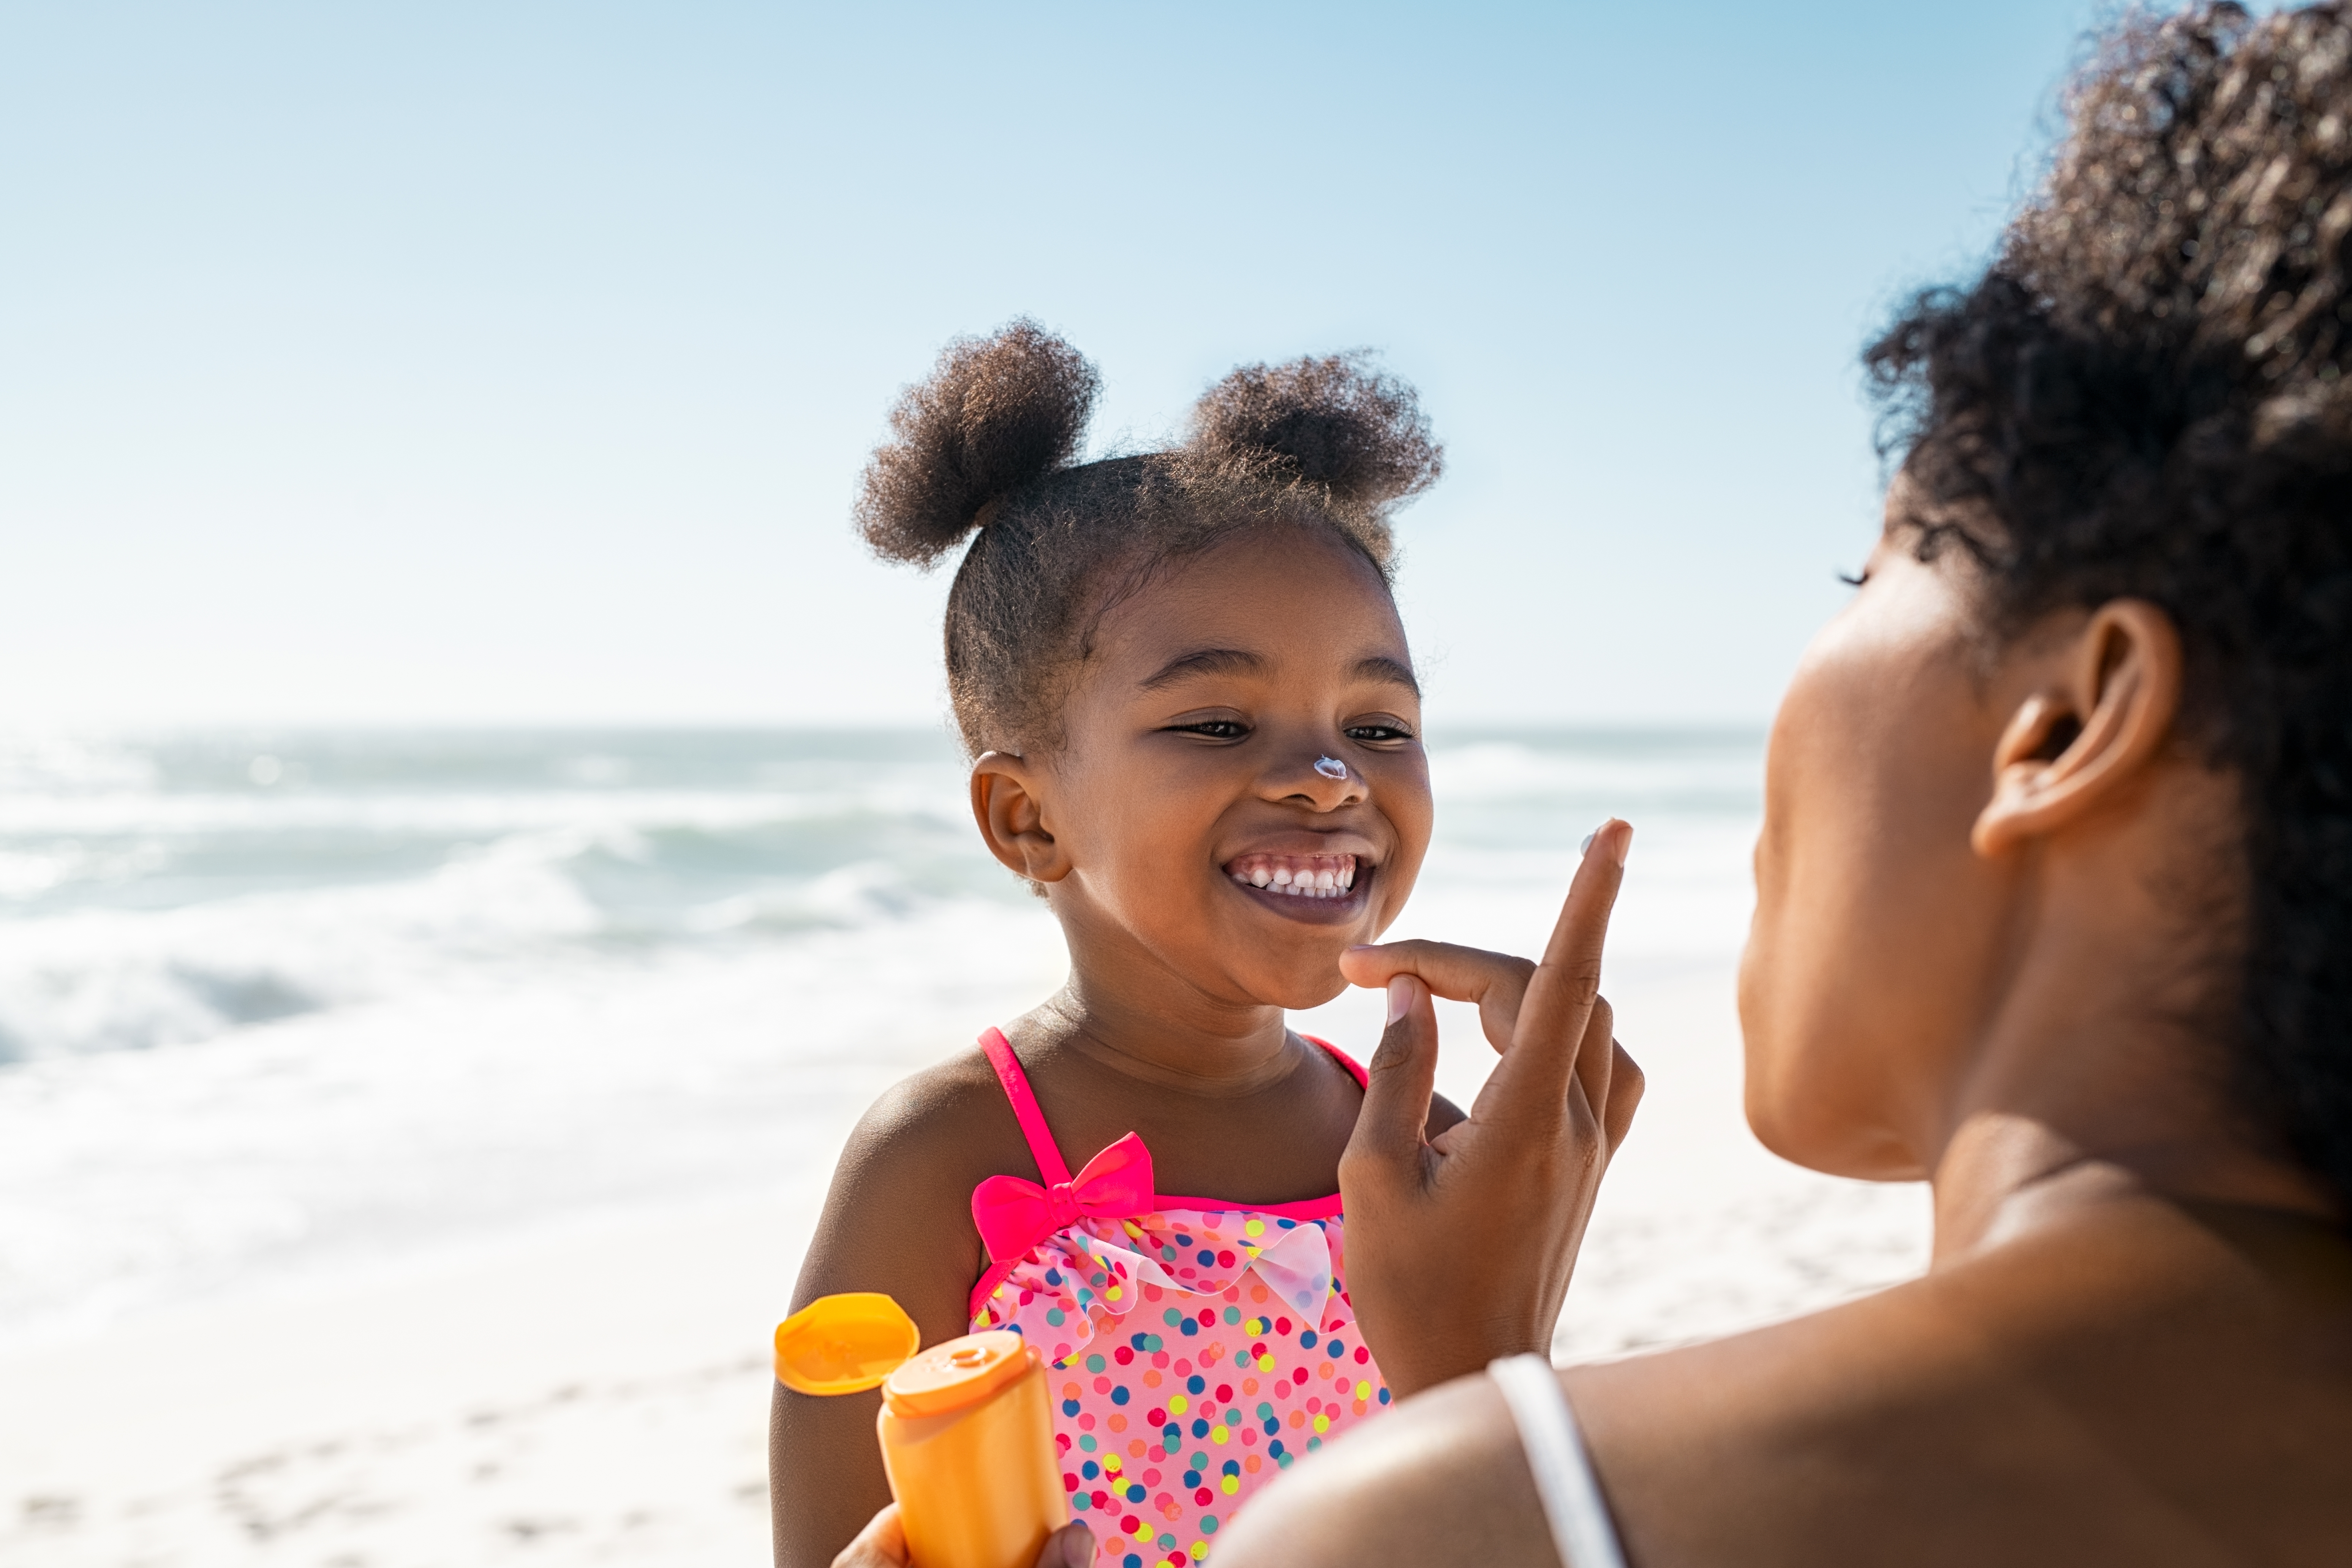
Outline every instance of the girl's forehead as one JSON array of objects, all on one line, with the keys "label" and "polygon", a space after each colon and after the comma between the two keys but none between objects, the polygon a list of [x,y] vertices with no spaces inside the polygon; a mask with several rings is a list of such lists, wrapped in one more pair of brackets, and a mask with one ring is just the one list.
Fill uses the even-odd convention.
[{"label": "girl's forehead", "polygon": [[1409,663],[1406,637],[1388,586],[1377,569],[1349,546],[1298,531],[1282,530],[1277,537],[1239,539],[1155,573],[1139,590],[1123,596],[1106,610],[1094,640],[1097,659],[1122,665],[1159,664],[1192,647],[1248,649],[1286,664],[1352,661],[1374,652]]}]

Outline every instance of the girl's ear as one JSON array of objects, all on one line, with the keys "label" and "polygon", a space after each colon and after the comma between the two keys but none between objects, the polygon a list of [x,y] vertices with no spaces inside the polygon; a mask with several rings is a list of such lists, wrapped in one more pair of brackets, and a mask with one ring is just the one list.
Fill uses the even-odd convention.
[{"label": "girl's ear", "polygon": [[2143,600],[2116,600],[2099,607],[2053,661],[2050,679],[2024,699],[2001,736],[1993,757],[1994,791],[1973,826],[1970,843],[1979,855],[1991,857],[2058,830],[2115,796],[2160,752],[2178,715],[2183,659],[2178,631],[2165,611]]},{"label": "girl's ear", "polygon": [[983,753],[974,762],[970,784],[972,812],[984,841],[1000,863],[1035,884],[1047,884],[1064,879],[1072,868],[1066,855],[1045,822],[1043,776],[1027,760],[1010,752],[992,751]]}]

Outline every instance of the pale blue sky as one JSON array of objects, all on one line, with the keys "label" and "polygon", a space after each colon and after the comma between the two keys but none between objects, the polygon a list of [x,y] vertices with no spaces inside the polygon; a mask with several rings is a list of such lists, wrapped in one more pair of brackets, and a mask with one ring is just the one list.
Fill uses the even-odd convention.
[{"label": "pale blue sky", "polygon": [[2075,0],[1387,5],[36,5],[0,7],[0,722],[761,721],[935,717],[939,579],[871,563],[846,531],[851,487],[893,396],[950,337],[1031,313],[1097,360],[1108,385],[1097,442],[1149,440],[1234,363],[1368,345],[1418,385],[1450,453],[1450,476],[1402,519],[1404,605],[1430,679],[1433,721],[1759,721],[1874,529],[1876,471],[1853,356],[1895,297],[1980,259],[2045,135],[2053,93],[2095,8]]}]

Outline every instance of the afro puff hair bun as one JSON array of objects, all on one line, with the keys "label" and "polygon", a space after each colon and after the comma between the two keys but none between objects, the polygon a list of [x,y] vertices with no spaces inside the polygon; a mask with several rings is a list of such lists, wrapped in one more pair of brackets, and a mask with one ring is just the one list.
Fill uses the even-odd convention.
[{"label": "afro puff hair bun", "polygon": [[1411,386],[1370,369],[1367,354],[1358,353],[1238,369],[1204,395],[1193,410],[1188,451],[1198,461],[1311,483],[1339,506],[1379,516],[1433,485],[1442,471],[1442,455]]},{"label": "afro puff hair bun", "polygon": [[1097,373],[1077,352],[1029,320],[1017,320],[990,338],[959,340],[947,346],[930,380],[907,389],[889,416],[895,438],[873,454],[854,514],[858,531],[879,556],[925,566],[934,564],[982,523],[983,508],[1069,464],[1078,448],[1100,388]]}]

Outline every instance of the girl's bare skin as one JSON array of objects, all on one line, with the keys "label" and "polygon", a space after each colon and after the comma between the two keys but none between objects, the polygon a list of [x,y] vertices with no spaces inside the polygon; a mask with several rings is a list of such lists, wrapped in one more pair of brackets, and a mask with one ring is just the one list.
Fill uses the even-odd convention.
[{"label": "girl's bare skin", "polygon": [[[1318,1005],[1344,989],[1340,954],[1385,930],[1410,894],[1430,837],[1432,810],[1409,648],[1385,584],[1360,555],[1309,531],[1284,529],[1243,536],[1166,570],[1105,614],[1063,711],[1059,745],[1035,755],[982,754],[971,773],[973,815],[996,858],[1043,888],[1068,939],[1072,973],[1056,997],[1004,1027],[1073,1165],[1132,1130],[1151,1150],[1158,1190],[1268,1205],[1330,1194],[1363,1098],[1344,1068],[1285,1028],[1284,1010]],[[1040,1176],[992,1070],[975,1048],[906,1081],[873,1108],[849,1140],[793,1302],[840,1290],[886,1290],[913,1315],[928,1344],[967,1331],[969,1293],[987,1262],[968,1210],[973,1186],[991,1174]],[[874,1435],[876,1395],[814,1399],[776,1389],[771,1444],[777,1562],[785,1568],[830,1562],[889,1500]],[[1309,901],[1241,885],[1231,870],[1251,854],[1355,856],[1352,896]],[[1424,1100],[1432,1133],[1460,1120],[1450,1105]],[[1346,763],[1344,779],[1314,769],[1323,756]]]}]

